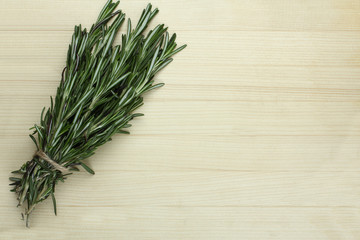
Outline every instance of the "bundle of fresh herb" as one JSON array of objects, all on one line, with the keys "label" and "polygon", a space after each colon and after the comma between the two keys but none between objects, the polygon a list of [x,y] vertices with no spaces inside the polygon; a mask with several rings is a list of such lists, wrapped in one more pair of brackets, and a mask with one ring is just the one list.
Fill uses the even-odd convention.
[{"label": "bundle of fresh herb", "polygon": [[[126,16],[120,11],[114,11],[120,2],[114,3],[109,0],[100,13],[96,22],[89,31],[82,29],[81,25],[75,26],[75,30],[68,50],[66,66],[63,71],[61,81],[56,94],[55,100],[51,97],[51,105],[46,111],[45,107],[41,114],[40,123],[31,128],[35,131],[30,136],[37,148],[35,155],[18,170],[13,172],[19,176],[10,178],[14,187],[11,191],[16,192],[19,202],[18,207],[26,203],[25,212],[27,227],[30,214],[36,205],[51,196],[56,214],[55,187],[58,181],[62,181],[75,171],[79,171],[78,166],[82,167],[91,174],[95,174],[93,170],[82,161],[92,155],[97,148],[110,140],[115,133],[130,133],[124,129],[130,128],[129,120],[143,115],[139,113],[134,113],[143,103],[142,94],[164,85],[162,83],[154,84],[154,76],[172,61],[172,56],[184,49],[186,45],[177,48],[175,33],[170,38],[165,25],[158,25],[145,36],[144,32],[150,22],[158,12],[158,9],[152,10],[150,3],[143,12],[138,23],[134,29],[129,18],[127,25],[127,33],[123,35],[121,45],[113,46],[114,40]],[[108,27],[107,24],[111,19],[115,19]]]}]

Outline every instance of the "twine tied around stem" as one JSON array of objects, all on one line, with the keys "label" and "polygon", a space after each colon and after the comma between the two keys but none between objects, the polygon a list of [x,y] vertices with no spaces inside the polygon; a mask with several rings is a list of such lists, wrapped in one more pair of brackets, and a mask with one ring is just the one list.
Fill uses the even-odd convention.
[{"label": "twine tied around stem", "polygon": [[69,169],[59,164],[53,160],[45,153],[41,150],[35,152],[34,156],[38,156],[40,158],[44,160],[50,164],[57,170],[64,174],[69,172]]}]

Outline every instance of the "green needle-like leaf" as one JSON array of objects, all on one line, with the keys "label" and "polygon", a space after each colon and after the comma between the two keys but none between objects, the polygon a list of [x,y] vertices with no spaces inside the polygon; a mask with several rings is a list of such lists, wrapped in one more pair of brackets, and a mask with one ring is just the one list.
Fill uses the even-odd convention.
[{"label": "green needle-like leaf", "polygon": [[89,167],[84,163],[82,162],[80,163],[83,168],[89,173],[93,175],[96,173]]},{"label": "green needle-like leaf", "polygon": [[54,194],[55,193],[51,193],[52,200],[53,202],[54,214],[57,215],[57,213],[56,200]]}]

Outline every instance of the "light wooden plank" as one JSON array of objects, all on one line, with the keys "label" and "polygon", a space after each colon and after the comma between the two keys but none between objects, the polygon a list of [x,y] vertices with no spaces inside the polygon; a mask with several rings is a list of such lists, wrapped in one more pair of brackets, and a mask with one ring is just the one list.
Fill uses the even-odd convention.
[{"label": "light wooden plank", "polygon": [[[215,31],[232,30],[259,31],[268,30],[277,31],[281,30],[292,31],[316,31],[323,30],[327,31],[342,30],[360,30],[360,25],[358,13],[360,9],[359,1],[349,0],[313,0],[300,1],[278,0],[241,0],[207,1],[201,0],[194,1],[190,0],[176,1],[157,0],[152,1],[153,5],[159,8],[161,12],[154,22],[154,24],[162,22],[168,24],[174,31],[201,31],[208,30]],[[74,24],[81,23],[88,26],[95,20],[102,6],[105,1],[86,1],[60,0],[46,1],[42,0],[24,1],[13,1],[1,0],[0,19],[0,30],[10,31],[14,30],[19,31],[39,30],[46,31],[72,31]],[[129,17],[136,19],[149,1],[135,1],[122,1],[120,6]]]},{"label": "light wooden plank", "polygon": [[[51,239],[62,239],[66,238],[77,239],[97,239],[100,234],[102,238],[111,239],[204,239],[239,239],[239,236],[246,236],[246,239],[256,240],[261,239],[292,239],[296,240],[309,239],[358,239],[360,235],[358,228],[359,208],[320,208],[264,207],[186,207],[182,206],[164,207],[153,206],[149,207],[123,207],[119,206],[99,207],[76,207],[72,206],[60,207],[59,217],[48,215],[51,205],[39,207],[36,217],[34,214],[31,231],[23,228],[19,221],[12,221],[9,225],[12,229],[5,229],[0,225],[0,231],[6,236],[14,238],[31,235],[39,239],[48,239],[42,232],[42,228],[40,218],[47,222],[47,231],[57,233]],[[63,218],[65,222],[82,222],[86,223],[74,228],[59,231],[59,225],[64,222],[59,218]],[[5,209],[6,215],[14,214],[13,210]],[[0,215],[0,220],[9,222],[4,215]],[[98,212],[106,213],[99,216]]]},{"label": "light wooden plank", "polygon": [[[360,127],[357,123],[360,117],[360,111],[356,103],[342,103],[322,102],[318,103],[298,102],[237,102],[233,100],[225,101],[164,101],[158,101],[147,99],[147,104],[139,111],[145,113],[146,117],[133,120],[136,126],[132,130],[133,134],[148,135],[183,135],[194,136],[198,135],[215,136],[219,135],[234,136],[261,136],[265,135],[282,136],[309,136],[320,135],[325,136],[338,135],[359,135]],[[42,108],[41,101],[36,99],[20,100],[12,98],[7,101],[1,101],[4,105],[0,119],[3,124],[2,135],[9,136],[23,134],[25,129],[38,122]],[[14,119],[11,123],[5,121],[10,118]],[[34,108],[32,104],[37,102],[38,107]],[[241,116],[234,121],[233,116]],[[17,112],[23,110],[22,114]],[[212,121],[203,121],[207,119]]]},{"label": "light wooden plank", "polygon": [[[74,175],[63,184],[59,184],[56,191],[59,204],[78,206],[110,206],[114,205],[127,206],[207,206],[254,206],[259,207],[266,206],[311,207],[360,207],[360,203],[357,201],[358,197],[360,176],[358,172],[319,172],[315,171],[299,172],[245,172],[192,170],[182,171],[120,171],[108,169],[107,171],[99,171],[93,176],[84,172]],[[6,201],[1,206],[9,208],[14,205],[14,201]],[[0,177],[5,178],[7,174],[1,173]],[[98,162],[94,164],[95,170]]]},{"label": "light wooden plank", "polygon": [[[199,32],[195,33],[178,31],[179,43],[182,43],[184,38],[189,46],[187,51],[181,52],[177,58],[177,64],[181,66],[198,65],[202,63],[210,64],[230,64],[235,63],[246,66],[250,65],[301,66],[359,66],[360,62],[356,52],[360,50],[358,43],[360,39],[360,31],[352,32],[322,32],[318,33],[308,32],[233,32],[231,31],[219,33],[215,32]],[[67,49],[71,33],[63,32],[58,33],[46,32],[1,32],[0,36],[5,43],[0,46],[0,50],[2,53],[0,57],[1,61],[7,61],[14,58],[19,59],[45,59],[62,58],[65,60]],[[203,64],[203,68],[198,70],[205,70]],[[64,66],[63,60],[61,66]]]},{"label": "light wooden plank", "polygon": [[[126,171],[179,171],[202,170],[210,173],[223,171],[246,172],[279,172],[283,171],[298,172],[308,171],[313,172],[359,172],[360,166],[358,146],[358,136],[266,136],[199,136],[161,135],[136,135],[132,134],[128,136],[118,136],[110,143],[100,148],[95,156],[90,159],[89,163],[95,167],[97,171],[117,170],[121,172]],[[30,132],[23,129],[22,135],[12,136],[3,136],[0,143],[6,150],[0,153],[0,157],[10,171],[29,159],[35,151],[35,146],[27,135]],[[21,146],[21,152],[17,148],[17,144]],[[254,148],[259,149],[254,152]]]},{"label": "light wooden plank", "polygon": [[[360,84],[357,75],[360,75],[360,69],[356,66],[333,66],[330,68],[327,66],[274,66],[276,65],[262,66],[255,65],[249,66],[245,66],[235,62],[226,64],[220,62],[213,64],[200,64],[196,66],[199,71],[192,71],[190,65],[185,63],[180,65],[179,61],[183,58],[182,53],[176,57],[175,62],[169,65],[166,71],[160,72],[157,77],[157,81],[166,83],[166,87],[161,90],[166,92],[175,89],[179,91],[189,90],[198,88],[211,90],[216,87],[223,88],[237,88],[250,90],[252,88],[277,89],[287,91],[292,89],[307,90],[329,90],[356,91],[360,88]],[[4,91],[17,90],[30,97],[30,93],[24,92],[32,86],[45,93],[51,92],[59,83],[61,76],[62,67],[66,61],[60,58],[52,60],[36,59],[28,60],[14,59],[0,60],[0,68],[2,73],[0,76],[0,86]],[[1,96],[10,95],[8,92],[2,92]],[[197,97],[192,94],[182,97]],[[21,72],[15,71],[21,67]],[[178,65],[183,66],[180,70]],[[173,95],[169,93],[169,98]],[[177,78],[181,75],[181,79]]]}]

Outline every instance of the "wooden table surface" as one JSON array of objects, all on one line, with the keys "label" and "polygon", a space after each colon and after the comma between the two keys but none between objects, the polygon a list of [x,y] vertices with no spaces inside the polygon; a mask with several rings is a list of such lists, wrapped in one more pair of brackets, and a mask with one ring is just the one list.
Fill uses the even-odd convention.
[{"label": "wooden table surface", "polygon": [[[31,218],[31,229],[26,229],[20,216],[21,208],[16,208],[16,200],[8,185],[10,173],[31,157],[35,148],[29,137],[29,127],[38,122],[42,106],[49,106],[49,95],[54,95],[59,82],[74,25],[81,23],[88,28],[96,18],[105,1],[71,0],[0,0],[0,181],[0,239],[140,239],[162,239],[166,240],[187,239],[201,240],[234,239],[282,239],[286,240],[307,239],[360,239],[360,0],[185,0],[181,1],[153,0],[152,4],[161,10],[153,24],[165,23],[177,34],[179,43],[188,43],[188,48],[175,57],[175,61],[157,77],[159,82],[166,82],[165,87],[147,95],[142,110],[146,116],[133,121],[132,134],[119,136],[103,147],[88,161],[97,173],[93,177],[84,172],[72,176],[63,184],[57,185],[58,216],[54,216],[50,200],[38,206]],[[135,22],[148,1],[143,0],[123,0],[120,6]]]}]

